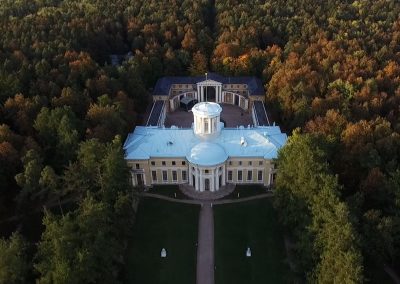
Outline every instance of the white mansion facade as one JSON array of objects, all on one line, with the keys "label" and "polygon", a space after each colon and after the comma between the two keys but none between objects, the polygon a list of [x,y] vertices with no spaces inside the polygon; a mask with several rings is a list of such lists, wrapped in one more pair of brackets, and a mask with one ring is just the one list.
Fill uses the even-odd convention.
[{"label": "white mansion facade", "polygon": [[[175,126],[167,128],[162,125],[154,126],[137,126],[133,133],[129,134],[124,144],[125,158],[131,170],[132,185],[150,187],[157,184],[187,184],[191,186],[197,191],[208,191],[215,192],[228,183],[239,184],[259,184],[267,187],[273,183],[275,173],[274,160],[277,156],[278,150],[286,143],[287,135],[281,132],[279,127],[274,125],[257,125],[255,120],[254,126],[226,128],[220,118],[223,105],[213,102],[206,101],[202,94],[202,86],[207,86],[207,79],[198,83],[200,90],[195,92],[199,102],[192,109],[194,121],[191,128],[179,128]],[[227,93],[223,93],[223,81],[220,88],[216,87],[214,101],[225,101]],[[155,121],[159,121],[165,114],[165,101],[171,98],[170,94],[160,105]],[[248,94],[239,93],[248,100]],[[257,117],[257,113],[254,109],[253,120]],[[160,95],[154,92],[153,97]],[[171,86],[167,93],[171,93]],[[264,107],[261,103],[264,112]]]}]

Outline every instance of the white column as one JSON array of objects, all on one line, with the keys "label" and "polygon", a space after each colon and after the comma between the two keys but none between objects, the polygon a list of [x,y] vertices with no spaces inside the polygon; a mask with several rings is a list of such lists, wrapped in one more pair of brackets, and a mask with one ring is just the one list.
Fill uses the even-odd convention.
[{"label": "white column", "polygon": [[200,100],[201,102],[204,101],[204,88],[205,87],[201,86],[201,96]]},{"label": "white column", "polygon": [[216,167],[214,171],[215,185],[215,191],[218,191],[219,187],[219,167]]},{"label": "white column", "polygon": [[220,104],[221,100],[221,86],[219,86],[217,87],[218,93],[217,91],[218,95],[218,101]]},{"label": "white column", "polygon": [[200,88],[198,84],[197,86],[197,93],[195,97],[198,101],[199,100],[200,90]]},{"label": "white column", "polygon": [[198,191],[199,191],[199,179],[198,168],[195,168],[195,190]]},{"label": "white column", "polygon": [[192,167],[189,163],[188,179],[189,179],[188,181],[189,185],[193,186],[192,181],[193,180],[192,173]]},{"label": "white column", "polygon": [[200,187],[199,189],[202,193],[204,190],[203,181],[203,177],[202,170],[203,169],[199,168],[200,174],[199,173],[200,183]]},{"label": "white column", "polygon": [[[271,182],[272,176],[272,169],[270,168],[268,172],[268,184],[266,185],[271,185],[272,181]],[[265,177],[264,178],[265,180]]]},{"label": "white column", "polygon": [[133,172],[131,172],[131,181],[133,186],[135,186],[136,185],[135,176]]},{"label": "white column", "polygon": [[226,179],[225,181],[226,175],[225,177],[226,167],[224,163],[222,171],[222,186],[225,186],[226,184]]},{"label": "white column", "polygon": [[212,169],[211,172],[210,188],[210,191],[214,192],[215,190],[215,169]]}]

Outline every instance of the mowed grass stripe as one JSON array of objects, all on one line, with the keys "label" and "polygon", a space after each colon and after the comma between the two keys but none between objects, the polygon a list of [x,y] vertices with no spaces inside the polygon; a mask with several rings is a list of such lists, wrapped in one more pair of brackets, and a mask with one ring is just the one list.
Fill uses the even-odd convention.
[{"label": "mowed grass stripe", "polygon": [[[233,204],[218,205],[214,206],[215,230],[215,262],[216,266],[215,279],[215,284],[235,283],[239,284],[280,283],[287,283],[290,277],[290,273],[289,268],[285,260],[286,256],[283,235],[277,219],[277,215],[272,206],[272,199],[263,199]],[[251,247],[252,257],[247,258],[245,254],[247,246]]]},{"label": "mowed grass stripe", "polygon": [[[137,283],[146,284],[163,283],[186,284],[195,283],[196,277],[196,261],[197,249],[196,245],[197,239],[199,206],[193,205],[180,204],[156,199],[146,198],[140,201],[135,225],[133,237],[128,253],[127,283]],[[161,258],[160,253],[163,246],[167,251],[167,258]]]}]

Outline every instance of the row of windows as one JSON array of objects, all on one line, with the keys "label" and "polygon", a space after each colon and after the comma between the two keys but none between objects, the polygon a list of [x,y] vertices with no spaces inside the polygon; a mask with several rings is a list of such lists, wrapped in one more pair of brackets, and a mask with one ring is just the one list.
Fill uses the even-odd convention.
[{"label": "row of windows", "polygon": [[[163,161],[161,162],[162,166],[166,166],[166,161]],[[176,161],[172,161],[171,163],[174,167],[176,165]],[[185,166],[186,165],[186,161],[182,161],[181,164],[181,165]],[[155,161],[151,161],[151,165],[154,166],[155,166]]]},{"label": "row of windows", "polygon": [[[246,163],[250,166],[254,165],[253,164],[253,163],[252,161],[248,161],[248,163]],[[258,164],[260,166],[264,165],[263,164],[263,161],[259,161]],[[243,162],[242,161],[238,161],[239,166],[243,165]],[[229,165],[231,165],[234,163],[231,161],[229,161]]]},{"label": "row of windows", "polygon": [[[247,162],[248,166],[252,166],[253,164],[253,162],[251,161],[249,161]],[[177,164],[176,161],[172,161],[171,163],[173,167],[174,166]],[[184,166],[186,165],[186,161],[181,161],[181,165]],[[161,162],[162,166],[166,166],[166,161],[163,161]],[[239,166],[242,166],[243,164],[243,162],[242,161],[238,161]],[[258,164],[260,166],[264,165],[263,164],[263,161],[259,161]],[[151,161],[151,165],[154,166],[156,165],[155,161]],[[138,169],[140,168],[140,164],[136,164],[136,169]],[[234,163],[231,161],[229,161],[229,165],[231,165]]]},{"label": "row of windows", "polygon": [[[168,171],[164,170],[162,172],[162,180],[164,181],[168,181]],[[172,181],[176,181],[178,180],[177,175],[177,171],[173,170],[172,172],[171,170],[172,177]],[[181,171],[181,177],[183,181],[186,181],[187,179],[187,172],[185,171]],[[152,179],[153,181],[157,181],[157,171],[152,171]]]},{"label": "row of windows", "polygon": [[[243,181],[243,171],[241,170],[237,170],[237,180],[239,181]],[[257,179],[258,181],[262,181],[263,179],[263,171],[259,170],[261,171],[257,171]],[[247,181],[252,181],[253,179],[253,171],[247,171]],[[228,181],[232,181],[233,179],[233,172],[232,170],[228,170]]]},{"label": "row of windows", "polygon": [[184,84],[183,85],[181,84],[177,85],[174,85],[171,87],[176,88],[182,88],[182,87],[186,88],[193,87],[192,85]]},{"label": "row of windows", "polygon": [[232,84],[228,85],[223,85],[224,90],[226,88],[240,88],[242,86],[245,88],[247,88],[247,85],[246,84],[242,85],[235,85]]}]

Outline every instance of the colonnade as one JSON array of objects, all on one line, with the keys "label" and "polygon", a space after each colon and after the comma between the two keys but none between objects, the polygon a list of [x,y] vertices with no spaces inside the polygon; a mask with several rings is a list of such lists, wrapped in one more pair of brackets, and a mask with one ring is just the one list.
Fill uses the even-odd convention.
[{"label": "colonnade", "polygon": [[[202,167],[195,165],[189,164],[189,184],[194,187],[196,191],[202,192],[208,190],[212,192],[218,191],[220,187],[226,185],[225,178],[226,180],[225,173],[226,169],[225,168],[225,164],[223,164],[211,167]],[[220,182],[221,179],[221,184]]]},{"label": "colonnade", "polygon": [[197,90],[196,99],[200,102],[206,101],[206,99],[209,100],[206,97],[206,88],[209,87],[214,87],[215,89],[215,101],[216,103],[220,103],[223,102],[222,89],[222,84],[216,84],[204,83],[200,83],[198,84],[197,85]]}]

